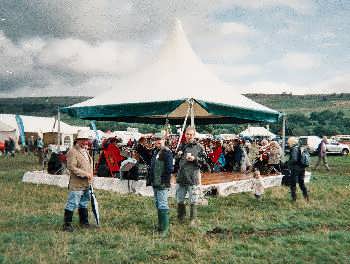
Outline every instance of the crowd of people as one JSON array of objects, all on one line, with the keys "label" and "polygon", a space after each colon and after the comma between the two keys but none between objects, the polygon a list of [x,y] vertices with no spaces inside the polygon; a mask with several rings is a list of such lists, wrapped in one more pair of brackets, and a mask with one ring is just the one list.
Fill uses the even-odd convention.
[{"label": "crowd of people", "polygon": [[[305,200],[309,202],[309,194],[304,182],[305,168],[309,165],[309,161],[305,160],[307,156],[298,143],[298,139],[294,137],[288,138],[288,144],[290,151],[288,160],[283,164],[282,159],[283,155],[282,149],[278,142],[264,139],[260,141],[248,141],[238,138],[231,140],[195,139],[196,132],[194,127],[187,127],[179,143],[179,136],[169,136],[159,133],[149,137],[142,137],[138,140],[129,140],[125,146],[120,139],[114,136],[107,137],[99,144],[95,141],[91,141],[89,133],[85,131],[80,131],[73,145],[68,152],[56,157],[61,166],[68,169],[70,178],[69,183],[69,192],[64,212],[64,231],[73,231],[72,220],[74,210],[78,209],[81,227],[90,228],[87,208],[90,195],[88,189],[95,175],[102,177],[117,177],[121,179],[136,180],[142,178],[146,180],[146,184],[153,187],[155,204],[158,214],[158,229],[163,236],[167,235],[169,231],[169,211],[168,196],[172,174],[176,176],[176,191],[177,217],[180,223],[184,223],[187,212],[184,198],[188,196],[190,222],[192,226],[198,225],[197,214],[197,205],[201,192],[200,185],[201,173],[212,173],[213,177],[218,173],[226,173],[251,174],[254,180],[252,188],[256,199],[261,199],[264,192],[264,186],[262,180],[263,175],[278,174],[289,174],[289,184],[292,201],[296,201],[296,185],[298,184]],[[26,146],[26,152],[42,153],[44,148],[41,138],[34,139],[30,138]],[[327,142],[324,137],[318,148],[319,157],[316,167],[322,162],[329,171],[325,146]],[[5,154],[12,156],[15,152],[15,141],[10,137],[5,143]],[[51,173],[58,174],[58,170],[51,170]],[[288,173],[282,170],[288,168]]]},{"label": "crowd of people", "polygon": [[[205,139],[199,140],[194,138],[195,141],[203,146],[203,150],[205,163],[201,168],[201,172],[230,172],[247,173],[257,168],[263,175],[277,173],[281,172],[281,164],[282,150],[280,145],[275,141],[269,141],[265,139],[251,142],[238,138],[231,140],[224,140]],[[134,140],[130,140],[127,145],[122,145],[120,140],[115,137],[111,137],[104,140],[101,145],[100,157],[96,167],[96,172],[97,176],[106,177],[120,177],[121,162],[126,159],[131,157],[139,163],[144,165],[150,168],[152,155],[155,148],[154,137],[141,137],[138,141]],[[165,143],[174,156],[179,149],[176,149],[179,137],[165,137]],[[185,136],[181,141],[185,142]],[[177,169],[175,163],[175,170]]]},{"label": "crowd of people", "polygon": [[[169,210],[168,197],[171,179],[171,175],[175,172],[177,185],[176,190],[177,218],[180,223],[184,223],[187,212],[184,198],[188,196],[189,206],[190,226],[198,226],[197,211],[197,204],[201,193],[200,184],[201,171],[220,172],[237,172],[241,173],[252,172],[254,180],[253,186],[255,198],[260,199],[264,192],[264,187],[262,181],[262,174],[278,172],[282,170],[281,162],[282,152],[281,148],[277,142],[264,140],[257,142],[247,142],[241,139],[235,139],[231,141],[205,140],[195,140],[195,127],[187,127],[180,145],[176,148],[175,140],[170,141],[162,134],[158,133],[150,138],[141,137],[139,141],[131,141],[123,147],[117,137],[110,137],[104,140],[102,144],[101,154],[96,168],[98,177],[104,161],[107,168],[107,176],[123,178],[127,173],[139,163],[145,164],[147,168],[146,179],[146,184],[153,187],[155,204],[158,214],[158,229],[162,236],[166,236],[169,231]],[[92,181],[94,173],[92,153],[89,149],[89,141],[87,136],[82,134],[78,134],[75,144],[67,154],[67,167],[70,173],[69,192],[64,215],[64,231],[73,231],[72,222],[73,211],[78,208],[81,227],[91,228],[87,216],[88,186]],[[298,182],[304,197],[308,202],[309,198],[307,189],[304,183],[305,167],[301,160],[301,150],[296,138],[292,137],[287,141],[290,148],[290,157],[286,164],[290,170],[290,188],[292,201],[296,201],[296,185]],[[127,169],[123,169],[126,164],[130,165]]]}]

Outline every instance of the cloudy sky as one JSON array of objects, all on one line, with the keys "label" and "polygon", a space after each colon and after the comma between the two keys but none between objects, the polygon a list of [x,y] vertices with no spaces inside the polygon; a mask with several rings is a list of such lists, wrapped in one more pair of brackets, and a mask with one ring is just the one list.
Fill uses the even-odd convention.
[{"label": "cloudy sky", "polygon": [[167,0],[98,0],[0,0],[0,97],[17,96],[47,96],[71,95],[94,96],[115,86],[118,80],[147,65],[157,53],[173,24],[175,18],[180,19],[189,41],[197,55],[221,79],[243,93],[274,93],[291,92],[295,94],[350,92],[350,0]]}]

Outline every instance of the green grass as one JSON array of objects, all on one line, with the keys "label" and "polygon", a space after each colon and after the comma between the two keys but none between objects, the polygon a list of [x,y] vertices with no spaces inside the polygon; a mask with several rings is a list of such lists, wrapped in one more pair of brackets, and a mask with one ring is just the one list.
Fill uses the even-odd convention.
[{"label": "green grass", "polygon": [[[200,226],[194,229],[176,222],[175,200],[171,199],[171,235],[166,239],[159,238],[154,230],[157,221],[152,199],[133,195],[121,195],[96,189],[100,207],[102,227],[97,230],[77,230],[73,234],[61,232],[64,205],[68,191],[54,186],[27,184],[21,182],[24,171],[38,169],[35,158],[31,156],[18,156],[14,159],[6,159],[0,156],[0,199],[1,203],[0,224],[0,263],[227,263],[350,263],[350,194],[350,157],[330,157],[329,162],[333,170],[329,174],[323,169],[314,173],[314,178],[309,185],[311,200],[309,204],[303,201],[299,190],[297,203],[291,204],[288,189],[284,187],[267,189],[262,201],[257,201],[248,193],[234,195],[227,197],[210,197],[208,206],[199,207]],[[74,224],[77,224],[77,214],[74,215]],[[214,228],[222,232],[217,233],[211,232]]]}]

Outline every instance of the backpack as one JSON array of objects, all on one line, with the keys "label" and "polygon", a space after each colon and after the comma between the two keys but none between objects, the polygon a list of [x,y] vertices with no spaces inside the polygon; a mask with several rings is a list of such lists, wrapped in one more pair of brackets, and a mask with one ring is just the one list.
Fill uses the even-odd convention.
[{"label": "backpack", "polygon": [[318,155],[321,151],[322,143],[322,141],[321,141],[318,146],[316,150],[316,152]]},{"label": "backpack", "polygon": [[304,168],[305,168],[310,166],[310,155],[307,149],[308,148],[300,148],[300,155],[299,164]]}]

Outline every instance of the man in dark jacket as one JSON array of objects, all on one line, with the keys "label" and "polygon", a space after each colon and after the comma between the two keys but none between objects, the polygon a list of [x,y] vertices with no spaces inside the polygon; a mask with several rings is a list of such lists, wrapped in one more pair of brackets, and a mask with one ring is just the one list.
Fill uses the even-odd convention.
[{"label": "man in dark jacket", "polygon": [[288,166],[291,172],[291,182],[290,186],[292,199],[294,201],[296,201],[296,183],[298,182],[300,189],[302,190],[303,196],[305,200],[309,201],[309,197],[307,189],[304,182],[305,174],[305,168],[302,166],[300,161],[301,157],[301,152],[300,148],[298,144],[298,140],[294,137],[290,137],[288,140],[288,144],[290,148],[290,156],[288,162]]},{"label": "man in dark jacket", "polygon": [[176,155],[176,161],[179,165],[179,169],[177,173],[177,185],[176,196],[178,207],[178,219],[183,222],[186,214],[185,199],[186,194],[188,193],[191,207],[190,208],[190,213],[191,225],[194,226],[196,225],[197,210],[196,206],[200,193],[200,168],[206,163],[205,158],[205,154],[203,146],[196,142],[194,138],[195,134],[195,127],[188,127],[185,132],[185,142],[180,146],[178,151]]},{"label": "man in dark jacket", "polygon": [[165,141],[162,135],[157,133],[154,137],[155,143],[155,147],[151,161],[150,174],[147,184],[153,187],[155,203],[158,213],[158,229],[161,233],[162,236],[166,236],[169,231],[169,216],[168,195],[170,184],[171,174],[173,170],[173,156],[171,150],[165,146]]}]

